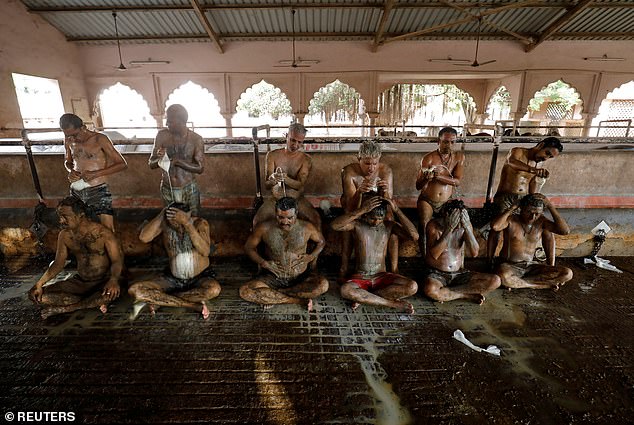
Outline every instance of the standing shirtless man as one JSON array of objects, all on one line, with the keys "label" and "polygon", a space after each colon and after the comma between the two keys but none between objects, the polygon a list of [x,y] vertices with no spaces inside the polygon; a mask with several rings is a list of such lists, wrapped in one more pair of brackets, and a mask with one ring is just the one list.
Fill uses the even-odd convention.
[{"label": "standing shirtless man", "polygon": [[[111,230],[103,225],[92,221],[86,215],[86,206],[78,197],[70,196],[63,199],[57,207],[57,211],[62,229],[58,236],[55,259],[46,271],[29,292],[29,298],[36,304],[44,307],[41,312],[43,318],[58,314],[79,310],[99,307],[104,314],[107,310],[107,304],[117,298],[120,293],[120,281],[123,264],[123,257],[117,240]],[[77,274],[65,280],[44,286],[48,282],[57,276],[63,269],[70,251],[77,259]]]},{"label": "standing shirtless man", "polygon": [[[306,305],[309,312],[313,309],[313,299],[328,291],[328,280],[316,272],[317,258],[325,246],[325,241],[321,232],[312,223],[297,219],[298,206],[295,199],[290,197],[282,197],[275,204],[276,219],[263,222],[257,225],[245,244],[245,253],[263,270],[260,274],[240,287],[240,295],[244,300],[263,305],[266,309],[277,304],[293,304]],[[261,242],[265,243],[266,259],[258,255],[257,248]],[[311,253],[306,253],[309,241],[315,242],[315,246]]]},{"label": "standing shirtless man", "polygon": [[204,146],[202,137],[187,128],[188,112],[181,104],[174,104],[166,109],[166,124],[168,128],[160,130],[155,139],[153,150],[148,162],[151,169],[158,168],[166,153],[169,161],[169,173],[163,170],[160,189],[165,205],[175,202],[187,204],[192,215],[198,216],[200,209],[200,193],[194,174],[201,174],[204,170]]},{"label": "standing shirtless man", "polygon": [[[500,256],[502,262],[496,272],[501,277],[503,285],[509,288],[557,289],[573,277],[573,272],[569,268],[555,265],[555,258],[554,254],[548,258],[547,264],[538,263],[533,261],[535,249],[539,241],[547,231],[554,234],[565,235],[569,233],[569,227],[557,210],[544,195],[537,193],[525,196],[516,204],[492,222],[492,229],[499,232],[504,232],[504,241]],[[553,220],[548,219],[543,214],[545,208],[549,210]],[[515,214],[515,210],[519,210],[519,214]]]},{"label": "standing shirtless man", "polygon": [[438,214],[441,208],[454,193],[454,188],[460,185],[463,174],[465,158],[463,152],[454,152],[453,150],[457,136],[457,131],[449,126],[440,130],[437,150],[427,154],[422,158],[416,181],[416,189],[421,191],[417,203],[419,218],[419,247],[422,255],[425,259],[426,242],[425,244],[426,226],[434,214]]},{"label": "standing shirtless man", "polygon": [[256,214],[253,220],[253,229],[261,222],[272,220],[275,216],[275,202],[282,197],[290,197],[297,200],[298,208],[298,218],[312,223],[317,229],[321,229],[321,218],[318,212],[303,195],[304,188],[312,168],[312,161],[310,156],[300,150],[307,132],[306,128],[301,123],[293,123],[289,127],[286,137],[286,147],[269,152],[266,157],[265,174],[267,178],[265,182],[266,189],[271,190],[272,197],[267,198]]},{"label": "standing shirtless man", "polygon": [[[390,166],[380,162],[382,153],[380,144],[373,141],[365,141],[360,145],[357,157],[358,162],[349,164],[342,169],[342,183],[343,193],[341,197],[341,205],[345,213],[350,213],[360,208],[367,193],[374,191],[384,198],[393,199],[393,174]],[[343,282],[348,273],[349,259],[352,253],[352,234],[347,232],[342,234],[341,266],[338,279]],[[392,273],[398,273],[398,238],[395,233],[390,240],[388,250],[390,257],[390,265]],[[388,211],[388,219],[393,218],[391,211]]]},{"label": "standing shirtless man", "polygon": [[469,299],[481,304],[485,301],[485,294],[494,290],[500,286],[500,278],[494,274],[474,273],[464,269],[464,263],[465,247],[473,258],[477,256],[479,248],[468,213],[461,200],[455,199],[445,203],[440,212],[441,217],[432,220],[426,225],[427,237],[427,246],[425,261],[429,268],[429,272],[424,282],[424,292],[431,299],[442,302],[458,299]]},{"label": "standing shirtless man", "polygon": [[[146,244],[162,234],[163,243],[169,258],[169,272],[132,284],[127,292],[138,302],[150,304],[150,310],[154,312],[154,305],[173,307],[184,307],[200,312],[204,320],[210,316],[205,302],[218,296],[221,289],[219,283],[214,278],[215,274],[211,268],[209,259],[211,242],[208,222],[201,218],[192,216],[187,205],[180,203],[174,203],[165,208],[151,221],[142,228],[139,238]],[[138,313],[135,307],[134,316]]]},{"label": "standing shirtless man", "polygon": [[81,119],[76,115],[68,113],[60,117],[59,124],[65,136],[64,144],[65,150],[65,167],[68,172],[68,178],[70,182],[70,193],[83,201],[98,217],[101,223],[114,232],[114,225],[112,203],[112,196],[108,186],[108,176],[126,169],[127,164],[124,158],[114,147],[111,141],[106,135],[88,130]]},{"label": "standing shirtless man", "polygon": [[[391,199],[378,196],[376,192],[372,192],[363,202],[361,207],[334,220],[331,225],[334,230],[353,233],[356,247],[356,266],[354,274],[341,286],[341,297],[354,301],[353,310],[361,304],[390,307],[412,314],[414,310],[413,306],[402,299],[415,294],[417,290],[417,282],[398,274],[386,272],[385,261],[388,245],[391,235],[395,234],[405,238],[418,239],[418,234],[414,226]],[[388,204],[400,223],[386,219]]]},{"label": "standing shirtless man", "polygon": [[[541,187],[550,174],[547,169],[538,167],[539,164],[557,156],[564,150],[560,140],[555,137],[547,137],[532,148],[526,148],[516,147],[510,150],[505,164],[502,170],[499,184],[494,199],[495,213],[496,217],[505,212],[526,195],[540,192]],[[492,263],[499,242],[500,234],[491,228],[487,243],[487,255]],[[543,245],[547,256],[554,255],[554,237],[546,231],[544,238]]]}]

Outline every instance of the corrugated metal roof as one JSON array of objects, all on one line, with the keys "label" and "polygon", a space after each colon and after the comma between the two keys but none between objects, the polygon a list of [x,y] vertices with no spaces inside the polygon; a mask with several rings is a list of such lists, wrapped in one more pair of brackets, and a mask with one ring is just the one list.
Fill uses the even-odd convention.
[{"label": "corrugated metal roof", "polygon": [[[330,40],[373,39],[378,30],[383,12],[384,0],[199,0],[211,27],[221,39],[254,39],[287,40],[292,30],[291,4],[296,7],[295,30],[298,39],[326,39]],[[63,33],[70,40],[101,43],[113,42],[115,34],[111,11],[117,8],[120,37],[125,40],[143,43],[163,37],[168,42],[199,41],[208,37],[204,27],[189,0],[21,0],[25,5],[40,15]],[[467,11],[460,11],[439,0],[397,0],[385,24],[383,37],[388,38],[468,19],[469,15],[523,2],[495,0],[467,0],[453,3]],[[634,0],[596,0],[551,35],[550,39],[634,39]],[[503,10],[485,17],[480,28],[482,39],[514,39],[505,30],[527,37],[536,38],[578,1],[539,1],[534,5]],[[477,19],[419,35],[417,39],[433,38],[472,39],[478,31]]]}]

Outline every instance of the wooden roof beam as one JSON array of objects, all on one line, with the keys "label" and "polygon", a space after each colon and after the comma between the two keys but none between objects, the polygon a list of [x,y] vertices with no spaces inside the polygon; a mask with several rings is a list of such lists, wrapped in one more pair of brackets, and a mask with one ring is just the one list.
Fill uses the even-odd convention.
[{"label": "wooden roof beam", "polygon": [[582,11],[592,3],[592,0],[580,0],[576,5],[570,8],[554,22],[541,33],[534,42],[525,47],[525,52],[530,52],[543,42],[563,26],[569,22]]},{"label": "wooden roof beam", "polygon": [[224,53],[218,34],[215,32],[200,5],[198,0],[191,0],[191,4],[199,18],[204,28],[212,42],[216,47],[220,54]]},{"label": "wooden roof beam", "polygon": [[480,17],[482,17],[498,13],[506,10],[526,7],[536,2],[535,0],[528,0],[523,2],[513,3],[480,12],[480,14],[463,19],[443,24],[417,31],[401,35],[395,37],[387,38],[380,43],[382,44],[419,36],[437,31],[442,29],[451,27],[476,20]]},{"label": "wooden roof beam", "polygon": [[375,35],[374,40],[372,47],[372,53],[377,51],[382,38],[384,34],[385,27],[391,12],[395,3],[395,0],[386,0],[385,4],[379,25],[377,31]]},{"label": "wooden roof beam", "polygon": [[[505,29],[483,17],[480,21],[484,24],[498,30],[515,38],[516,38],[525,43],[528,44],[532,43],[534,40],[512,31]],[[441,2],[453,8],[471,16],[479,16],[476,14],[471,12],[465,8],[456,4],[446,1],[441,1]]]}]

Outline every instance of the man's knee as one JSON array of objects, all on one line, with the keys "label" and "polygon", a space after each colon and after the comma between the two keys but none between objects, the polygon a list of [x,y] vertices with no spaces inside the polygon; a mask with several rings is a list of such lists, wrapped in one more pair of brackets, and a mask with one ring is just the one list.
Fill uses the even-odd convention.
[{"label": "man's knee", "polygon": [[411,279],[407,279],[404,285],[404,287],[406,291],[406,296],[410,296],[416,294],[418,290],[418,286],[417,282]]},{"label": "man's knee", "polygon": [[561,279],[562,283],[564,283],[570,281],[573,277],[573,272],[570,268],[566,267],[562,267],[561,274]]},{"label": "man's knee", "polygon": [[206,282],[203,286],[205,290],[205,291],[204,295],[206,299],[211,299],[216,297],[220,294],[221,290],[221,286],[220,286],[219,282],[214,279],[210,279],[210,280]]},{"label": "man's knee", "polygon": [[132,284],[128,289],[128,293],[131,297],[135,299],[139,298],[140,295],[141,285],[140,283],[134,283],[136,284]]},{"label": "man's knee", "polygon": [[315,295],[313,296],[319,296],[323,294],[328,291],[329,285],[328,281],[325,277],[321,276],[320,275],[316,286],[314,291],[313,291]]},{"label": "man's knee", "polygon": [[139,282],[132,284],[128,289],[128,294],[135,299],[140,299],[144,297],[146,293],[147,290],[150,289],[146,284],[146,282]]},{"label": "man's knee", "polygon": [[442,285],[436,281],[431,279],[426,279],[424,283],[423,290],[424,294],[429,298],[430,298],[434,300],[438,300],[439,296],[438,292]]},{"label": "man's knee", "polygon": [[253,282],[251,281],[242,285],[239,289],[239,294],[242,299],[246,301],[250,301],[250,303],[253,299],[253,289],[254,291]]},{"label": "man's knee", "polygon": [[501,277],[495,274],[487,274],[486,277],[486,281],[485,290],[490,291],[492,291],[500,287],[502,283]]}]

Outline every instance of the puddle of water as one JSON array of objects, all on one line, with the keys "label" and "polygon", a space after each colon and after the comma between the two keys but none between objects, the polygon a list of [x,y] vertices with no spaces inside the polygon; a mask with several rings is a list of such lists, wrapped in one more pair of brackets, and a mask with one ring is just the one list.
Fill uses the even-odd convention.
[{"label": "puddle of water", "polygon": [[[412,423],[412,417],[406,408],[402,406],[399,398],[388,381],[388,375],[378,359],[381,353],[376,344],[378,338],[383,337],[374,330],[375,324],[362,312],[363,306],[356,311],[352,312],[339,297],[328,295],[324,305],[317,304],[313,313],[301,312],[300,324],[309,332],[311,344],[320,346],[319,350],[323,353],[325,347],[320,342],[323,335],[338,336],[339,344],[343,349],[342,353],[352,354],[358,361],[370,390],[368,394],[373,398],[376,417],[372,419],[357,417],[357,421],[369,422],[379,425],[407,425]],[[292,314],[297,315],[299,311],[297,306],[275,306],[271,311],[270,318],[274,320],[289,320],[288,316]],[[391,337],[398,337],[403,335],[396,329],[387,329]],[[336,317],[336,327],[330,325],[332,316]],[[317,329],[315,335],[311,332]]]}]

